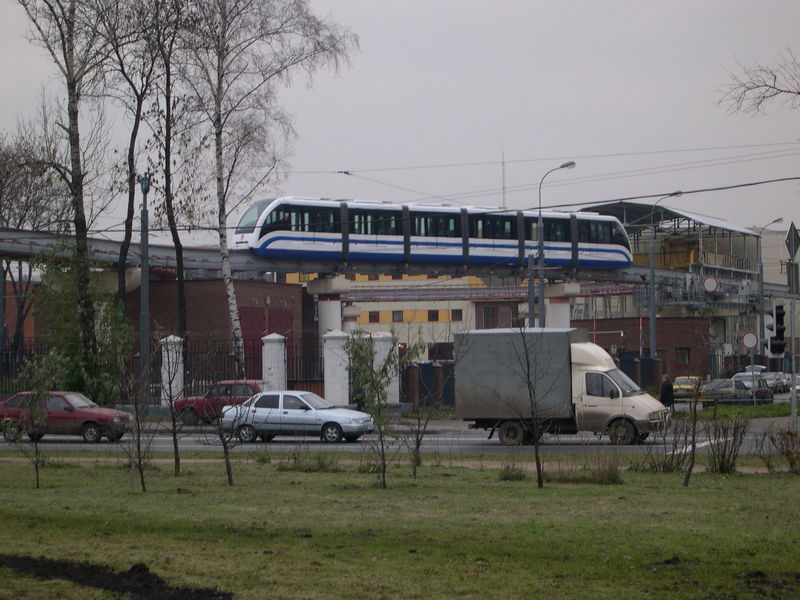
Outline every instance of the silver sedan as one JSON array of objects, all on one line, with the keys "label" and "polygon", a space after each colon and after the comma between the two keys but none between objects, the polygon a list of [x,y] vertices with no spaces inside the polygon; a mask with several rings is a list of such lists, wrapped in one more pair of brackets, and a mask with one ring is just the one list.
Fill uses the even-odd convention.
[{"label": "silver sedan", "polygon": [[336,406],[310,391],[266,391],[257,394],[241,405],[224,407],[221,419],[223,431],[235,433],[241,442],[253,442],[259,437],[265,441],[270,441],[277,436],[319,436],[322,441],[333,443],[343,440],[353,442],[363,435],[374,431],[374,423],[371,417],[366,413]]}]

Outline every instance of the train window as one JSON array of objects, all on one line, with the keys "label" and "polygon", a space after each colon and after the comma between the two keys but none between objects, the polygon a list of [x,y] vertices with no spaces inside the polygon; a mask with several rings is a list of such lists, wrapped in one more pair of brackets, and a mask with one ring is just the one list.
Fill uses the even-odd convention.
[{"label": "train window", "polygon": [[570,223],[569,219],[557,219],[549,218],[544,220],[544,240],[549,241],[566,242],[571,241],[570,230]]},{"label": "train window", "polygon": [[374,235],[399,235],[400,212],[396,211],[380,210],[367,210],[358,209],[354,210],[350,210],[350,231],[355,234]]},{"label": "train window", "polygon": [[339,213],[338,209],[330,208],[321,208],[311,207],[308,209],[310,218],[309,222],[310,226],[309,230],[313,232],[328,233],[340,233],[339,220]]},{"label": "train window", "polygon": [[538,217],[525,217],[525,239],[529,241],[538,241]]},{"label": "train window", "polygon": [[458,214],[446,214],[424,213],[412,212],[410,216],[411,224],[411,236],[417,236],[440,237],[460,237],[460,219]]},{"label": "train window", "polygon": [[578,223],[579,229],[579,241],[588,243],[611,244],[611,223],[605,221],[583,220]]},{"label": "train window", "polygon": [[293,209],[289,207],[280,206],[269,213],[262,227],[260,234],[262,237],[267,234],[274,231],[288,231],[292,230],[292,225],[294,213]]},{"label": "train window", "polygon": [[492,215],[481,214],[483,215],[471,215],[469,219],[470,233],[470,237],[474,238],[491,239],[516,239],[517,233],[516,218],[508,216]]}]

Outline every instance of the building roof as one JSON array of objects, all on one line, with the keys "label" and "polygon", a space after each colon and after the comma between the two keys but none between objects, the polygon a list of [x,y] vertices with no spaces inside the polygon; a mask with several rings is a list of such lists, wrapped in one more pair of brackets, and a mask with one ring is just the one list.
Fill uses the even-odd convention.
[{"label": "building roof", "polygon": [[[673,220],[688,220],[712,228],[758,237],[757,233],[746,228],[734,225],[723,219],[666,206],[662,203],[657,205],[625,201],[617,201],[591,206],[581,209],[581,212],[593,212],[618,218],[627,231],[632,231],[650,229],[652,219],[658,222]],[[663,201],[669,201],[668,197]]]}]

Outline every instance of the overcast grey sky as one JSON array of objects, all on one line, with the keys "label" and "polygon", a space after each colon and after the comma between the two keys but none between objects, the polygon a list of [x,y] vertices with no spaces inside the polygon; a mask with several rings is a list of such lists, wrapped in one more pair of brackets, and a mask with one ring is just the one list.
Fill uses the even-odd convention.
[{"label": "overcast grey sky", "polygon": [[[312,7],[360,35],[361,49],[339,76],[318,73],[310,89],[300,77],[281,99],[294,116],[298,137],[292,157],[294,174],[271,193],[405,202],[434,200],[464,205],[500,206],[503,202],[503,155],[505,159],[505,204],[511,208],[536,207],[538,181],[546,171],[572,158],[578,167],[550,174],[543,189],[543,205],[591,203],[624,197],[719,186],[798,175],[800,114],[775,103],[760,115],[732,114],[717,102],[737,63],[773,63],[787,46],[799,51],[800,2],[796,0],[754,1],[703,0],[663,2],[636,0],[545,2],[530,0],[407,0],[403,3],[368,0],[312,0]],[[0,5],[0,51],[4,57],[0,128],[8,130],[36,104],[40,88],[52,79],[52,69],[40,50],[24,40],[25,18],[15,1],[7,0]],[[781,183],[728,192],[709,193],[664,200],[662,204],[725,218],[739,226],[762,225],[779,216],[800,223],[798,183]]]}]

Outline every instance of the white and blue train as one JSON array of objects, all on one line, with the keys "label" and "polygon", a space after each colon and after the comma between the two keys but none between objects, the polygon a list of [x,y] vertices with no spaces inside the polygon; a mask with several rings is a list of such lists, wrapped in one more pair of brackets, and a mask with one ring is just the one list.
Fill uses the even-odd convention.
[{"label": "white and blue train", "polygon": [[[234,236],[236,247],[248,247],[257,255],[273,259],[346,262],[410,263],[476,266],[526,266],[528,254],[538,252],[538,211],[511,211],[474,207],[466,208],[424,205],[403,205],[375,202],[282,197],[255,202],[245,212],[237,225]],[[545,265],[549,267],[603,269],[623,268],[632,265],[632,255],[627,234],[617,218],[597,214],[542,211]]]}]

